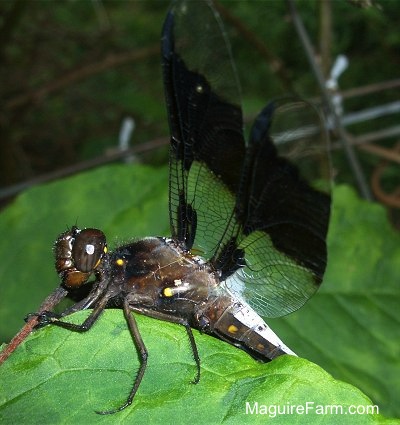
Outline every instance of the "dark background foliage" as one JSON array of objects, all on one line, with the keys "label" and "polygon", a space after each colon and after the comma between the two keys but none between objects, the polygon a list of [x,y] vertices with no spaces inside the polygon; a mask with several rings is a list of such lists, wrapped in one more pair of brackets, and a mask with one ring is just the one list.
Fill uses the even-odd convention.
[{"label": "dark background foliage", "polygon": [[[149,351],[149,368],[134,404],[121,417],[132,416],[132,421],[141,423],[149,418],[156,423],[163,423],[165,415],[177,414],[182,423],[189,423],[186,414],[189,405],[200,423],[219,423],[233,414],[236,423],[265,423],[266,417],[246,417],[243,412],[244,400],[253,400],[255,390],[259,403],[302,404],[309,402],[350,405],[362,403],[377,404],[381,415],[399,418],[400,372],[400,339],[398,267],[400,260],[400,236],[393,231],[381,206],[360,200],[349,186],[341,185],[334,189],[334,205],[328,240],[329,261],[323,285],[314,297],[302,308],[289,316],[266,321],[301,358],[283,358],[278,368],[275,362],[260,364],[242,351],[212,337],[195,332],[203,367],[203,378],[198,386],[189,384],[194,366],[184,329],[180,326],[136,315],[141,333]],[[22,325],[24,315],[37,309],[43,300],[57,285],[58,278],[54,269],[51,248],[55,235],[74,217],[78,217],[78,224],[85,223],[104,229],[111,249],[136,237],[151,235],[168,235],[167,192],[167,168],[120,164],[106,166],[28,190],[0,214],[0,234],[8,236],[0,245],[0,342],[9,340]],[[112,310],[104,313],[88,333],[79,334],[49,326],[34,332],[0,368],[0,423],[12,423],[34,411],[29,423],[37,423],[34,418],[43,417],[43,423],[54,423],[54,415],[60,415],[66,423],[77,422],[94,423],[104,419],[94,414],[93,409],[114,406],[126,396],[138,367],[138,357],[121,310]],[[292,415],[296,423],[320,423],[321,415]],[[358,414],[353,423],[382,423],[381,418]],[[211,369],[220,377],[233,373],[226,383],[207,374]],[[69,315],[68,319],[80,323],[89,313],[83,310],[77,319]],[[322,379],[315,371],[316,364],[330,374]],[[341,417],[328,415],[325,420],[337,424]],[[220,408],[202,411],[205,402]],[[251,370],[258,371],[260,378],[253,379]],[[222,405],[213,395],[226,399]],[[365,393],[363,401],[353,395]],[[279,423],[284,423],[288,416],[282,415]],[[286,359],[292,365],[284,370]],[[267,385],[260,389],[261,379]],[[342,394],[343,384],[349,390]],[[303,369],[305,358],[309,364]]]},{"label": "dark background foliage", "polygon": [[[83,161],[101,156],[115,149],[122,120],[127,116],[133,117],[136,124],[133,140],[134,145],[159,140],[168,134],[160,70],[159,43],[162,24],[169,1],[62,1],[58,2],[12,0],[0,2],[0,139],[1,189]],[[319,62],[326,75],[338,53],[347,55],[351,64],[340,79],[340,86],[345,95],[344,104],[345,114],[397,100],[400,90],[398,82],[389,89],[349,98],[353,89],[394,80],[398,76],[400,35],[399,30],[400,5],[394,1],[380,1],[367,8],[359,7],[369,2],[325,1],[298,0],[296,4],[314,45]],[[269,99],[294,92],[306,98],[315,98],[319,91],[305,54],[291,21],[286,1],[222,1],[218,3],[231,41],[241,83],[245,116],[252,118]],[[347,129],[355,137],[397,124],[398,113],[354,125]],[[368,182],[381,164],[381,156],[360,150],[359,154]],[[347,162],[335,154],[335,169],[338,180],[354,182]],[[397,187],[398,177],[391,167],[386,169],[379,189],[391,192]],[[141,159],[155,163],[166,162],[166,149],[156,149]],[[391,137],[379,140],[381,147],[391,149],[397,139]],[[396,154],[389,149],[389,156]]]},{"label": "dark background foliage", "polygon": [[[157,166],[167,163],[168,132],[160,67],[159,46],[161,28],[169,1],[72,1],[54,2],[13,0],[0,2],[0,164],[0,189],[4,203],[12,201],[13,185],[25,182],[32,183],[42,176],[71,166],[73,172],[91,165],[93,160],[110,161],[116,149],[121,122],[127,116],[135,118],[136,128],[132,139],[133,147],[166,144],[137,156],[137,160]],[[331,233],[332,260],[323,289],[303,310],[272,325],[300,350],[299,354],[319,364],[336,377],[359,387],[389,415],[398,415],[394,374],[398,369],[398,293],[395,270],[398,259],[398,238],[384,220],[382,210],[375,218],[376,206],[361,204],[345,193],[335,216],[341,225],[338,233]],[[0,309],[2,320],[1,340],[7,340],[21,324],[23,316],[37,307],[54,284],[51,244],[58,233],[76,221],[83,226],[97,226],[104,230],[114,246],[133,236],[168,233],[166,169],[140,168],[132,174],[126,166],[114,166],[79,176],[71,180],[26,192],[2,215],[1,226]],[[313,42],[322,68],[327,72],[337,54],[346,54],[351,64],[340,79],[346,114],[396,101],[400,91],[398,82],[400,5],[397,1],[381,1],[368,8],[356,7],[362,2],[298,0],[296,4]],[[223,15],[241,82],[245,117],[251,119],[270,98],[294,92],[306,98],[318,98],[319,90],[289,16],[286,1],[221,1]],[[350,126],[346,130],[354,137],[364,138],[363,147],[356,150],[372,192],[387,205],[394,225],[398,222],[395,205],[380,195],[395,192],[399,185],[399,162],[384,163],[382,158],[396,160],[396,136],[379,138],[374,146],[385,151],[368,150],[365,135],[398,125],[399,112]],[[353,173],[340,150],[332,152],[336,181],[354,184]],[[323,22],[324,8],[329,5],[332,31]],[[390,89],[377,91],[364,88],[389,82]],[[336,322],[340,325],[332,337]]]}]

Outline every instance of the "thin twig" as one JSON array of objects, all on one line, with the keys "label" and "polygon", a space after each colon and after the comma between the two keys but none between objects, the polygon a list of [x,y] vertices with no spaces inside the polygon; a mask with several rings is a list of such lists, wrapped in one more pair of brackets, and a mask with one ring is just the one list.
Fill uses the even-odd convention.
[{"label": "thin twig", "polygon": [[229,22],[249,44],[256,48],[256,49],[267,62],[270,66],[273,72],[276,73],[282,82],[286,90],[294,91],[291,79],[289,77],[285,67],[284,63],[265,46],[265,43],[238,18],[231,13],[229,9],[225,7],[219,2],[215,1],[214,4],[215,7],[226,22]]},{"label": "thin twig", "polygon": [[394,162],[400,164],[400,154],[399,150],[385,148],[383,147],[371,144],[363,144],[365,145],[360,145],[360,149],[392,162]]},{"label": "thin twig", "polygon": [[[380,130],[370,132],[357,136],[352,135],[349,133],[346,134],[351,144],[355,146],[360,146],[374,142],[378,140],[387,139],[396,137],[397,139],[400,135],[400,125],[396,125],[391,127]],[[338,142],[333,142],[330,147],[333,150],[337,149],[341,149],[342,145]]]},{"label": "thin twig", "polygon": [[84,161],[44,174],[38,176],[23,182],[5,188],[0,190],[0,200],[6,199],[17,194],[23,190],[35,185],[55,180],[103,165],[114,162],[133,155],[150,151],[162,146],[167,146],[170,140],[166,137],[158,138],[122,151],[120,150],[100,156]]},{"label": "thin twig", "polygon": [[387,90],[391,90],[400,87],[400,79],[396,79],[392,80],[389,80],[381,82],[353,88],[341,91],[341,95],[344,99],[353,97],[362,96],[382,91]]},{"label": "thin twig", "polygon": [[[5,361],[15,350],[27,337],[33,330],[38,323],[37,316],[31,316],[26,323],[22,328],[12,339],[8,345],[4,348],[0,354],[0,367]],[[68,292],[62,287],[58,287],[55,291],[48,296],[41,305],[38,310],[39,313],[45,311],[51,310],[66,296]]]},{"label": "thin twig", "polygon": [[335,129],[342,144],[349,163],[357,182],[360,191],[363,197],[368,200],[372,200],[372,196],[364,174],[358,159],[353,148],[350,144],[346,136],[346,133],[341,123],[340,117],[336,113],[330,96],[326,87],[324,78],[320,69],[315,59],[313,48],[310,39],[297,10],[294,0],[287,0],[288,5],[293,23],[296,29],[306,54],[312,70],[319,86],[325,103],[328,108],[329,112],[333,119]]},{"label": "thin twig", "polygon": [[16,29],[24,13],[26,7],[28,3],[23,0],[15,0],[7,14],[2,18],[2,24],[0,28],[0,62],[2,62],[5,48],[8,46],[9,41],[12,37],[13,33]]},{"label": "thin twig", "polygon": [[[371,182],[372,188],[377,199],[382,203],[392,208],[400,209],[400,187],[398,187],[390,193],[384,191],[381,185],[381,179],[388,166],[390,166],[390,161],[382,161],[382,163],[376,167],[372,175]],[[393,155],[397,154],[397,162],[400,162],[400,142],[391,149]],[[393,157],[388,159],[393,160]]]},{"label": "thin twig", "polygon": [[159,44],[153,45],[142,49],[116,54],[111,54],[107,56],[102,60],[98,62],[86,65],[77,69],[72,70],[34,90],[22,94],[17,96],[5,103],[4,110],[11,110],[24,105],[36,102],[47,96],[81,80],[85,79],[93,75],[114,67],[122,65],[129,62],[143,60],[143,59],[159,53]]}]

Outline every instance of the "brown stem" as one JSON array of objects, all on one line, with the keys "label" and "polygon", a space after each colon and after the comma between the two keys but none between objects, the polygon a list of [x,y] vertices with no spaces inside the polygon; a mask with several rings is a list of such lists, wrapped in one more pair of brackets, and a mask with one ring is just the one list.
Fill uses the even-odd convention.
[{"label": "brown stem", "polygon": [[23,0],[15,0],[12,5],[9,11],[3,18],[3,23],[0,28],[0,62],[2,62],[5,48],[6,48],[13,34],[13,31],[15,31],[28,3]]},{"label": "brown stem", "polygon": [[[0,367],[4,362],[27,337],[38,323],[37,316],[31,316],[27,322],[22,328],[12,339],[8,345],[4,348],[0,354]],[[67,291],[63,287],[59,287],[46,298],[39,308],[39,313],[45,311],[51,310],[67,295]]]},{"label": "brown stem", "polygon": [[[374,194],[378,200],[389,207],[398,209],[400,206],[400,187],[397,187],[393,192],[389,193],[384,191],[381,185],[381,179],[386,169],[391,163],[387,161],[383,161],[381,164],[376,167],[372,175],[371,184]],[[393,147],[393,157],[397,153],[398,161],[400,160],[399,153],[400,155],[400,143],[399,143]]]},{"label": "brown stem", "polygon": [[238,18],[231,13],[230,10],[217,1],[214,2],[215,7],[226,22],[228,22],[237,29],[237,30],[249,44],[255,47],[260,54],[269,64],[273,72],[277,74],[286,90],[293,91],[293,88],[291,80],[288,75],[287,71],[283,62],[268,49],[265,45],[265,43]]},{"label": "brown stem", "polygon": [[321,64],[322,72],[325,78],[329,77],[329,73],[331,66],[331,61],[332,39],[332,7],[331,0],[323,0],[319,2],[320,14],[320,44]]},{"label": "brown stem", "polygon": [[45,84],[37,89],[22,94],[6,102],[5,107],[6,110],[11,110],[22,106],[26,104],[32,103],[40,100],[44,97],[60,90],[80,80],[82,80],[107,69],[115,67],[129,62],[142,60],[159,52],[159,44],[137,50],[118,54],[111,54],[107,56],[102,60],[100,62],[92,63],[71,71],[56,79]]}]

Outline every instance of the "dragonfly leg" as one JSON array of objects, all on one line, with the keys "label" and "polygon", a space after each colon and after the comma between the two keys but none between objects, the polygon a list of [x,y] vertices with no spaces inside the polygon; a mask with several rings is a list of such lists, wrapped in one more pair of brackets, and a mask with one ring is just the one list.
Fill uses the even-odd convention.
[{"label": "dragonfly leg", "polygon": [[126,402],[119,407],[115,409],[106,411],[96,411],[96,413],[103,415],[112,414],[121,411],[130,405],[131,405],[135,395],[140,385],[144,375],[147,366],[148,352],[146,347],[141,336],[136,320],[133,315],[128,301],[125,298],[123,306],[123,310],[125,318],[128,324],[128,327],[135,345],[138,351],[140,358],[140,366],[133,385]]}]

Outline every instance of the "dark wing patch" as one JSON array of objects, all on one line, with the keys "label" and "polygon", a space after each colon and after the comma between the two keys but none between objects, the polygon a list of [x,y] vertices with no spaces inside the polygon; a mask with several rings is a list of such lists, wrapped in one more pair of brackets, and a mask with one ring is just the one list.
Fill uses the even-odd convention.
[{"label": "dark wing patch", "polygon": [[[260,113],[253,127],[247,149],[243,137],[239,91],[229,49],[219,17],[205,1],[177,1],[174,5],[164,26],[162,47],[165,90],[171,131],[170,184],[170,214],[172,235],[185,244],[187,249],[200,248],[202,255],[210,261],[219,272],[225,286],[243,298],[261,314],[268,316],[284,315],[302,306],[317,289],[326,267],[326,238],[330,209],[330,197],[309,184],[310,169],[315,167],[313,155],[327,162],[326,142],[319,117],[309,105],[303,102],[278,102],[267,107]],[[311,133],[299,131],[303,127],[312,129]],[[298,167],[298,157],[305,167]]]},{"label": "dark wing patch", "polygon": [[[318,166],[317,157],[324,168],[329,169],[326,139],[319,115],[311,105],[301,101],[269,104],[258,116],[252,129],[235,210],[237,219],[243,224],[241,234],[238,239],[238,248],[245,252],[246,266],[224,283],[233,292],[242,297],[263,316],[275,317],[287,314],[301,307],[317,290],[324,274],[327,258],[326,239],[330,213],[330,199],[329,195],[313,187],[305,180],[301,168],[293,165],[288,159],[280,155],[280,151],[305,166],[306,175],[310,173],[309,167],[312,163],[313,170]],[[278,123],[283,121],[287,127],[285,131],[274,125],[275,115]],[[276,147],[273,141],[273,134],[282,146]],[[292,115],[302,119],[298,124]]]},{"label": "dark wing patch", "polygon": [[[320,284],[326,265],[326,245],[325,241],[328,227],[330,208],[330,197],[326,194],[313,188],[300,174],[300,170],[285,158],[280,157],[270,135],[274,106],[270,104],[258,115],[251,132],[250,141],[246,157],[246,164],[243,174],[243,189],[238,193],[236,210],[238,218],[243,225],[243,235],[248,236],[251,232],[262,230],[268,234],[275,248],[289,256],[303,266],[307,267],[314,273],[316,282]],[[298,101],[293,107],[298,114],[311,108],[307,103]],[[315,110],[310,110],[315,113],[313,122],[318,124],[318,116]],[[308,149],[310,149],[312,140],[308,137]],[[324,134],[319,131],[318,137]],[[294,143],[301,143],[300,139]]]},{"label": "dark wing patch", "polygon": [[[201,2],[179,2],[169,13],[163,29],[162,44],[162,51],[164,82],[171,134],[170,177],[170,215],[172,235],[185,244],[187,249],[191,248],[196,237],[196,246],[200,248],[205,256],[210,255],[224,238],[225,229],[232,214],[235,201],[233,195],[239,186],[241,166],[245,153],[245,147],[242,130],[242,119],[236,75],[232,65],[230,53],[219,23],[212,9]],[[218,226],[210,232],[212,222],[218,222]],[[215,48],[209,49],[209,42],[215,42]],[[220,68],[224,69],[224,73],[220,74]],[[213,79],[213,87],[209,84]]]}]

